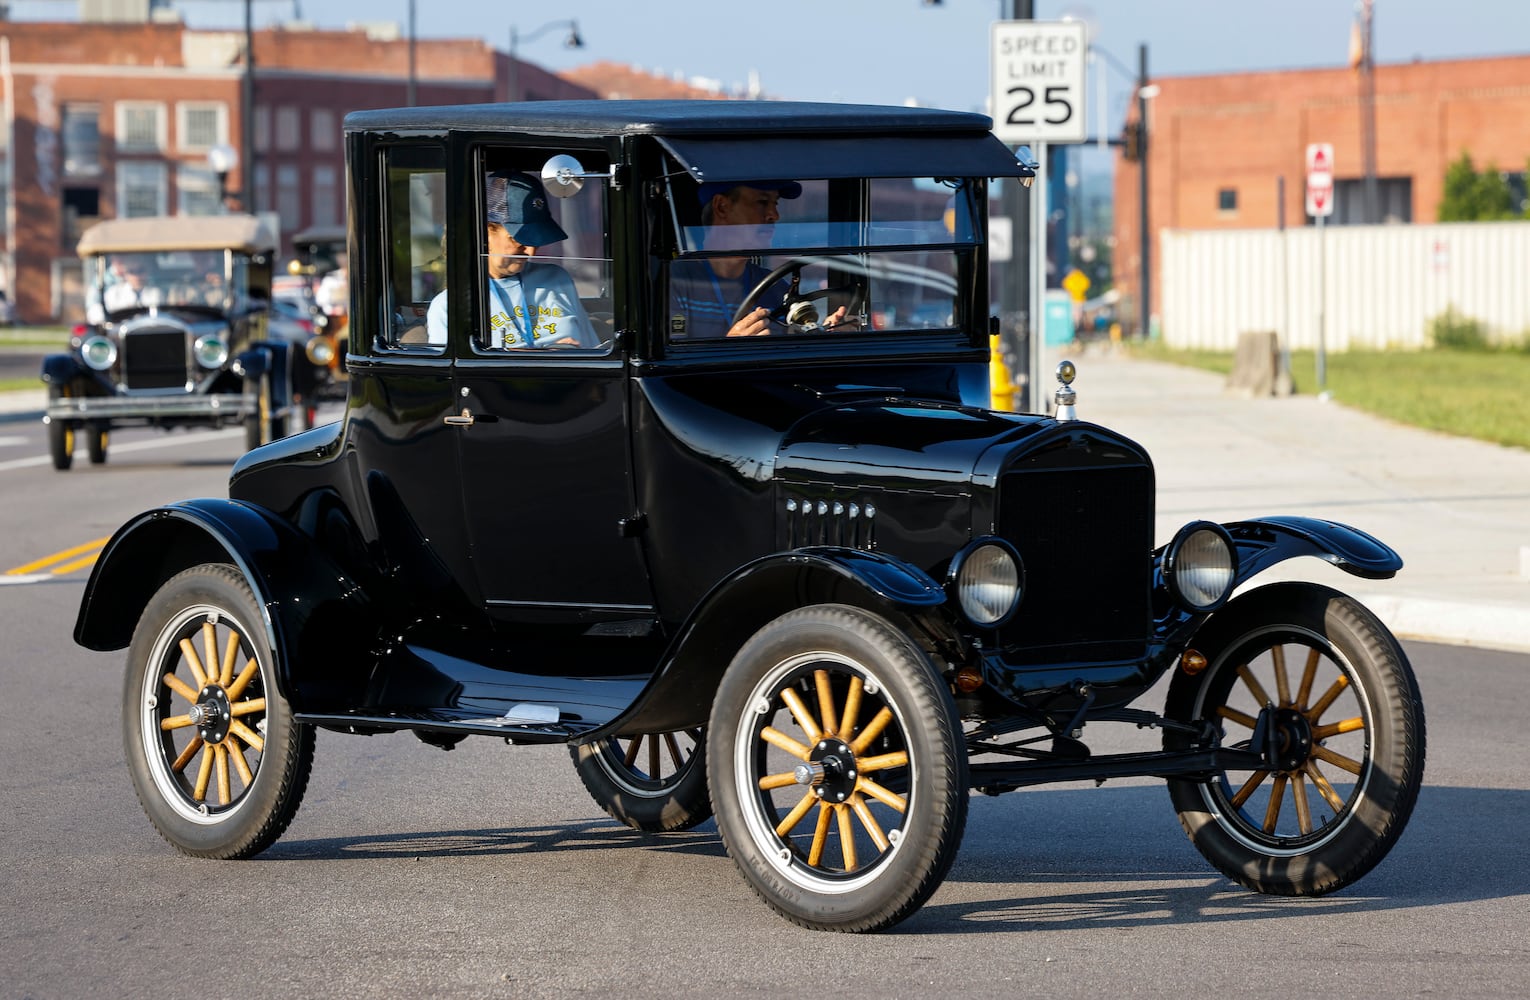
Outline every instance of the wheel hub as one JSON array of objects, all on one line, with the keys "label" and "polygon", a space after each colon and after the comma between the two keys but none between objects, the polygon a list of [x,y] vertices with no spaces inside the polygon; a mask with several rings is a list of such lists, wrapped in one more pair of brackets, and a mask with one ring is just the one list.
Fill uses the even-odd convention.
[{"label": "wheel hub", "polygon": [[204,741],[213,744],[219,743],[227,737],[232,717],[231,707],[227,694],[221,686],[210,683],[199,692],[197,703],[191,707],[189,714]]},{"label": "wheel hub", "polygon": [[810,755],[808,762],[795,768],[793,773],[797,783],[811,786],[818,797],[829,802],[844,802],[855,789],[858,771],[854,752],[848,744],[836,739],[826,739],[819,742]]},{"label": "wheel hub", "polygon": [[1311,723],[1302,712],[1288,707],[1274,712],[1274,740],[1273,744],[1275,763],[1279,771],[1292,772],[1302,769],[1311,755],[1313,744],[1313,733]]}]

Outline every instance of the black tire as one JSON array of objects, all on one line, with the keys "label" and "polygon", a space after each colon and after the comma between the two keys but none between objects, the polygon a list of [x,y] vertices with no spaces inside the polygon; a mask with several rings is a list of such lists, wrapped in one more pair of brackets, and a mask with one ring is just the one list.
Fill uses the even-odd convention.
[{"label": "black tire", "polygon": [[[1264,706],[1283,752],[1278,767],[1269,772],[1218,774],[1211,781],[1169,780],[1169,793],[1190,840],[1215,867],[1245,887],[1268,894],[1312,896],[1333,892],[1361,878],[1385,857],[1405,827],[1420,790],[1425,758],[1425,721],[1417,683],[1404,652],[1385,626],[1361,605],[1335,590],[1313,584],[1285,583],[1265,587],[1238,598],[1206,623],[1192,644],[1209,663],[1197,677],[1178,672],[1171,683],[1165,715],[1184,722],[1211,721],[1223,745],[1248,745]],[[1194,745],[1185,735],[1168,732],[1164,744],[1175,750]]]},{"label": "black tire", "polygon": [[[315,743],[313,728],[294,722],[289,705],[277,690],[273,656],[265,641],[260,612],[248,584],[232,566],[207,563],[182,572],[165,583],[146,606],[130,646],[124,692],[124,748],[137,796],[154,827],[177,849],[189,855],[221,859],[245,858],[259,853],[276,841],[298,810],[310,773]],[[217,670],[203,668],[210,660]],[[167,730],[165,722],[181,723]]]},{"label": "black tire", "polygon": [[246,380],[244,391],[246,395],[254,395],[256,402],[255,411],[245,417],[246,451],[285,437],[285,420],[277,414],[277,406],[273,396],[270,377],[262,374],[258,379]]},{"label": "black tire", "polygon": [[[73,427],[65,420],[50,417],[47,422],[47,430],[50,456],[54,468],[59,471],[66,471],[71,468],[75,446],[75,436]],[[67,387],[54,384],[48,386],[48,397],[50,401],[68,397],[70,393]]]},{"label": "black tire", "polygon": [[717,690],[708,731],[709,782],[719,830],[728,852],[757,895],[786,918],[807,928],[870,932],[892,926],[916,911],[939,886],[960,845],[967,811],[967,760],[958,717],[946,685],[921,650],[883,619],[857,608],[826,604],[789,612],[762,628],[738,651]]},{"label": "black tire", "polygon": [[713,815],[706,783],[704,731],[699,727],[672,733],[642,735],[632,738],[614,738],[570,746],[570,753],[581,781],[594,799],[613,819],[636,830],[653,833],[689,830]]},{"label": "black tire", "polygon": [[107,426],[98,424],[91,424],[84,427],[84,432],[89,460],[92,465],[101,465],[107,461],[109,441],[109,430]]}]

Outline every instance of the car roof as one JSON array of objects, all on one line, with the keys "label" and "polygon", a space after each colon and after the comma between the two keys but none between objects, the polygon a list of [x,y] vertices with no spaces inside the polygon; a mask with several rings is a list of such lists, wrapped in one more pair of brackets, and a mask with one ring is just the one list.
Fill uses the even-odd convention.
[{"label": "car roof", "polygon": [[936,109],[801,102],[707,100],[587,100],[480,104],[357,111],[345,115],[344,126],[346,132],[403,129],[460,129],[490,131],[530,131],[550,135],[594,136],[619,134],[698,135],[735,132],[764,133],[821,132],[838,134],[916,131],[989,132],[992,121],[985,115]]},{"label": "car roof", "polygon": [[91,226],[80,238],[76,251],[81,257],[110,252],[148,252],[182,250],[216,250],[231,249],[251,253],[273,250],[276,245],[275,235],[262,219],[243,213],[209,216],[180,216],[123,218],[107,220]]}]

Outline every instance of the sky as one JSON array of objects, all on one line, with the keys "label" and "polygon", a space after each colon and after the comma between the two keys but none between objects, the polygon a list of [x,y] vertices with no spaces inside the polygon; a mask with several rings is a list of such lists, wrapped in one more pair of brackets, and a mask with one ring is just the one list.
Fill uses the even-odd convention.
[{"label": "sky", "polygon": [[[497,48],[508,49],[511,25],[518,29],[520,58],[556,70],[601,60],[624,62],[669,75],[710,78],[729,88],[743,88],[754,72],[769,97],[879,104],[915,103],[964,111],[988,111],[990,25],[1014,8],[1010,0],[777,0],[770,4],[731,0],[415,0],[417,37],[484,37]],[[1137,66],[1139,45],[1146,45],[1150,75],[1173,75],[1345,65],[1358,0],[1033,0],[1036,20],[1080,19],[1089,24],[1091,43],[1106,53],[1088,79],[1090,115],[1096,114],[1103,85],[1109,135],[1120,130]],[[1515,0],[1374,0],[1375,52],[1378,63],[1530,53],[1530,2]],[[391,20],[408,30],[411,0],[254,0],[253,19],[257,28],[299,17],[318,27],[340,29],[353,22]],[[191,27],[243,29],[244,5],[238,0],[183,0],[178,6]],[[72,6],[60,0],[11,0],[13,18],[73,19]],[[584,48],[564,48],[567,19],[577,20]]]}]

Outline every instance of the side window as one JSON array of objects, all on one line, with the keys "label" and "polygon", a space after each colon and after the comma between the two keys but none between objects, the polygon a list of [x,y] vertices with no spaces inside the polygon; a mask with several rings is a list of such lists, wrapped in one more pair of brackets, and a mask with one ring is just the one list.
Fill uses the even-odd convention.
[{"label": "side window", "polygon": [[440,353],[445,347],[445,337],[436,344],[429,335],[426,319],[439,295],[439,307],[444,314],[444,293],[447,278],[445,250],[446,188],[443,149],[432,146],[392,147],[384,151],[385,203],[383,216],[388,244],[384,263],[385,279],[381,286],[379,349]]},{"label": "side window", "polygon": [[[607,217],[607,189],[600,180],[589,180],[567,199],[551,196],[539,179],[543,163],[563,149],[488,149],[481,155],[478,176],[481,218],[478,235],[478,314],[473,325],[472,347],[478,352],[578,351],[595,354],[610,353],[613,344],[612,273]],[[587,172],[606,171],[606,158],[589,150],[575,153]]]}]

